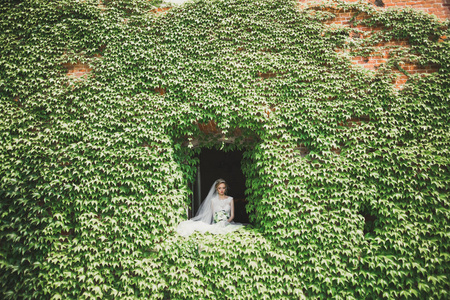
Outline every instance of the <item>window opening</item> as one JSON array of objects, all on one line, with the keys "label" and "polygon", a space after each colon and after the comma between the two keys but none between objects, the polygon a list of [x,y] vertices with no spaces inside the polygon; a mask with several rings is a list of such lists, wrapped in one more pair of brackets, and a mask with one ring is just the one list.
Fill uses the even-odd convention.
[{"label": "window opening", "polygon": [[363,205],[359,213],[361,215],[364,217],[364,227],[363,234],[365,235],[369,233],[372,234],[375,232],[375,228],[377,220],[377,216],[373,215],[371,211],[367,205]]},{"label": "window opening", "polygon": [[192,199],[190,217],[194,216],[204,198],[207,194],[214,181],[219,178],[223,178],[229,185],[228,195],[234,197],[235,211],[235,215],[234,222],[249,223],[249,218],[245,207],[247,203],[245,195],[245,177],[241,169],[241,163],[243,156],[243,151],[238,150],[226,152],[214,149],[202,149],[199,158],[200,163],[197,168],[197,177],[195,183],[192,185],[193,189],[193,195]]}]

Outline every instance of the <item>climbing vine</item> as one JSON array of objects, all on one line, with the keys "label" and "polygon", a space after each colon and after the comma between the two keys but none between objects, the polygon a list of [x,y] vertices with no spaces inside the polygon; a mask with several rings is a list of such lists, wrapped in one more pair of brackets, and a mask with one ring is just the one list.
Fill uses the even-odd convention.
[{"label": "climbing vine", "polygon": [[[450,52],[448,22],[412,9],[377,9],[370,4],[333,1],[300,9],[294,1],[267,0],[193,1],[160,13],[161,1],[81,1],[7,0],[0,3],[0,90],[2,118],[0,122],[0,296],[7,299],[94,299],[99,298],[144,299],[276,299],[323,298],[350,299],[373,298],[448,299],[450,258],[449,225],[449,80]],[[245,150],[242,168],[246,177],[248,208],[253,225],[244,230],[223,236],[196,234],[186,239],[175,234],[175,225],[184,219],[190,193],[188,183],[194,180],[199,151],[212,147]],[[388,59],[374,70],[368,70],[352,64],[352,57],[374,55],[381,51],[389,51]],[[355,16],[349,27],[327,23],[340,11],[349,11]],[[92,70],[81,78],[67,76],[67,66],[80,63],[88,65]],[[409,63],[436,68],[433,73],[411,75],[402,66]],[[219,134],[200,132],[198,125],[212,121],[218,126]],[[408,80],[400,91],[393,82],[399,73],[408,75]],[[403,46],[381,46],[399,40]]]}]

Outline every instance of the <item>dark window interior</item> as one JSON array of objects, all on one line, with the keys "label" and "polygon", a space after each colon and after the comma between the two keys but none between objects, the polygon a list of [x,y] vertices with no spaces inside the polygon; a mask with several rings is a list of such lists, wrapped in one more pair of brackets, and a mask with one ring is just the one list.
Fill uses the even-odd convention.
[{"label": "dark window interior", "polygon": [[206,196],[215,180],[222,177],[229,185],[228,195],[234,197],[235,209],[235,215],[234,222],[249,223],[249,219],[245,209],[246,202],[245,195],[245,178],[241,169],[241,162],[243,155],[243,151],[230,151],[226,152],[214,149],[202,149],[201,153],[199,156],[200,164],[198,169],[199,173],[196,181],[193,186],[194,191],[193,204],[192,206],[195,213],[198,209],[201,202]]}]

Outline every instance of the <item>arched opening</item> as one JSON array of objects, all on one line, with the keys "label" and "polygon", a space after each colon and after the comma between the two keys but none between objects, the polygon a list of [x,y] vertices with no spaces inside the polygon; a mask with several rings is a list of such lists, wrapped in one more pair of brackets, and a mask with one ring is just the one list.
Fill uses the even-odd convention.
[{"label": "arched opening", "polygon": [[225,179],[229,186],[228,194],[234,198],[235,210],[235,215],[234,222],[249,223],[249,217],[245,207],[247,202],[245,195],[245,177],[242,171],[241,166],[244,151],[240,150],[224,151],[213,149],[208,149],[204,148],[199,155],[199,164],[197,167],[197,175],[195,183],[192,185],[193,193],[192,201],[189,214],[189,217],[194,216],[203,200],[206,196],[211,186],[217,178],[221,178]]}]

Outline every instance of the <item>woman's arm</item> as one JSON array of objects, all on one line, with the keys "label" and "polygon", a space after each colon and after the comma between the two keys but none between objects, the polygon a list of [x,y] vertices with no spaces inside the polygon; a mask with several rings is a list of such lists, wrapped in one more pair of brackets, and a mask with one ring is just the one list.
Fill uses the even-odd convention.
[{"label": "woman's arm", "polygon": [[234,218],[234,201],[232,197],[231,200],[231,204],[230,202],[231,210],[231,215],[229,219],[227,221],[230,223]]}]

